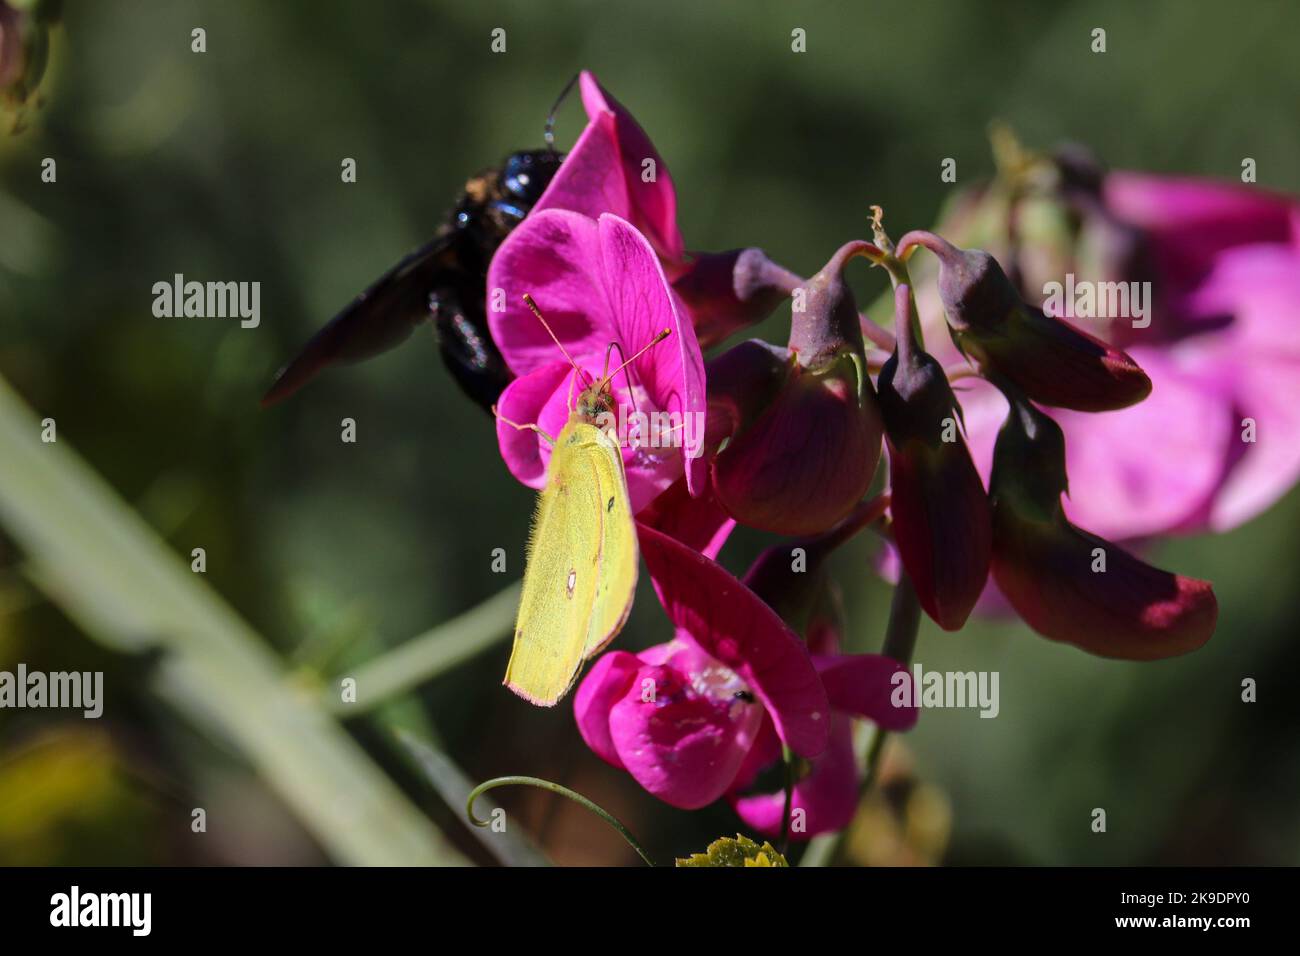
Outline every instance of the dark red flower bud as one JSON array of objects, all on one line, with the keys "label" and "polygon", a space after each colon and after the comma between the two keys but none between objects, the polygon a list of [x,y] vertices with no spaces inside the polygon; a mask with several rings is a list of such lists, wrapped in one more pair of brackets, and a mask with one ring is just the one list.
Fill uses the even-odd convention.
[{"label": "dark red flower bud", "polygon": [[720,502],[734,518],[749,526],[784,534],[814,534],[827,530],[848,514],[866,494],[880,458],[882,425],[866,365],[857,309],[842,274],[845,263],[867,245],[853,242],[838,251],[825,268],[796,293],[789,349],[785,352],[749,342],[710,365],[708,377],[711,410],[734,408],[737,430],[713,461],[713,486]]},{"label": "dark red flower bud", "polygon": [[993,514],[993,576],[1003,594],[1024,620],[1040,634],[1102,656],[1138,660],[1161,659],[1199,648],[1212,636],[1217,619],[1217,603],[1210,583],[1154,568],[1110,542],[1074,526],[1065,517],[1059,498],[1066,489],[1064,436],[1054,421],[1022,399],[1012,396],[1010,413],[998,436],[990,484]]},{"label": "dark red flower bud", "polygon": [[900,257],[912,246],[922,245],[934,252],[940,263],[938,287],[955,344],[986,373],[1010,382],[1032,400],[1048,405],[1090,412],[1114,410],[1133,405],[1150,395],[1151,380],[1128,354],[1024,302],[994,257],[980,250],[961,250],[933,233],[918,231],[907,234],[899,244]]},{"label": "dark red flower bud", "polygon": [[59,20],[59,4],[39,1],[12,5],[0,0],[0,103],[17,110],[29,99],[39,86],[45,72],[49,56],[49,26]]},{"label": "dark red flower bud", "polygon": [[941,365],[916,344],[911,321],[911,297],[908,285],[899,285],[895,291],[897,348],[878,376],[879,399],[885,426],[889,459],[893,532],[899,555],[925,612],[946,630],[960,630],[981,594],[988,578],[991,547],[991,517],[985,489],[958,428],[960,409]]},{"label": "dark red flower bud", "polygon": [[762,599],[798,633],[807,634],[815,612],[822,621],[828,615],[824,605],[830,582],[825,570],[826,559],[838,548],[884,514],[887,502],[882,496],[858,504],[848,516],[826,533],[786,541],[766,549],[757,557],[744,576],[743,583]]},{"label": "dark red flower bud", "polygon": [[702,349],[718,344],[734,333],[765,318],[803,282],[799,277],[772,262],[759,248],[750,248],[719,253],[694,254],[685,273],[673,280],[673,288],[687,305]]}]

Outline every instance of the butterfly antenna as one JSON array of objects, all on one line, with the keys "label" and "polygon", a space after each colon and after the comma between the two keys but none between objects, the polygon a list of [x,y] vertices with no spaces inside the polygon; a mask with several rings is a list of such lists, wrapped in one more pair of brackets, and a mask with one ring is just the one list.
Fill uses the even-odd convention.
[{"label": "butterfly antenna", "polygon": [[593,384],[586,372],[582,370],[569,354],[545,319],[535,301],[529,294],[525,293],[522,300],[538,319],[558,348],[572,367],[584,380],[587,386]]},{"label": "butterfly antenna", "polygon": [[578,80],[580,74],[575,73],[563,89],[553,105],[547,117],[544,129],[544,139],[546,147],[553,153],[555,152],[554,145],[554,124],[556,114]]},{"label": "butterfly antenna", "polygon": [[[614,376],[608,373],[610,355],[614,350],[618,350],[620,356],[621,368],[625,367],[624,354],[620,344],[616,341],[611,341],[607,349],[605,365],[606,373],[601,379],[606,382],[612,382]],[[632,402],[634,412],[638,410],[635,392],[633,386],[630,370],[625,373],[625,378],[627,382],[628,394]]]},{"label": "butterfly antenna", "polygon": [[609,381],[621,371],[628,366],[651,348],[671,335],[671,329],[665,327],[649,342],[634,354],[631,358],[627,359],[615,370],[604,377],[605,381]]}]

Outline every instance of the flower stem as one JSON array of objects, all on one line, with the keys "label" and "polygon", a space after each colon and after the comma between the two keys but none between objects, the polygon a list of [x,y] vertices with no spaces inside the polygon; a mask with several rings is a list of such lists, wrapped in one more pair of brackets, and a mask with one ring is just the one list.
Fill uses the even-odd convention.
[{"label": "flower stem", "polygon": [[[919,629],[921,610],[915,589],[905,571],[900,570],[899,580],[892,597],[890,616],[887,626],[882,653],[905,665],[909,664],[914,652]],[[862,788],[863,793],[872,786],[877,775],[887,733],[879,727],[875,727],[867,747]]]},{"label": "flower stem", "polygon": [[[882,653],[904,664],[910,663],[915,648],[920,622],[921,610],[915,590],[905,571],[900,570],[899,580],[892,597],[890,615],[887,625]],[[872,724],[868,729],[868,735],[862,738],[864,746],[858,748],[863,769],[860,796],[865,794],[875,783],[888,732]],[[833,859],[842,838],[842,832],[821,835],[812,840],[800,861],[800,866],[825,866]]]},{"label": "flower stem", "polygon": [[882,653],[904,664],[909,663],[915,647],[919,626],[921,610],[915,589],[905,571],[900,571],[899,580],[892,598],[890,616],[887,626]]},{"label": "flower stem", "polygon": [[783,827],[779,850],[783,857],[788,855],[793,798],[793,793],[795,778],[794,753],[788,745],[783,745],[783,754],[785,773],[785,779],[784,802],[782,815]]},{"label": "flower stem", "polygon": [[493,821],[477,818],[474,813],[474,804],[480,795],[500,786],[521,785],[531,786],[564,796],[582,806],[599,817],[616,830],[648,866],[655,866],[653,861],[621,821],[586,797],[559,784],[541,778],[514,775],[494,778],[480,784],[471,791],[467,799],[466,810],[469,821],[477,827],[489,827]]}]

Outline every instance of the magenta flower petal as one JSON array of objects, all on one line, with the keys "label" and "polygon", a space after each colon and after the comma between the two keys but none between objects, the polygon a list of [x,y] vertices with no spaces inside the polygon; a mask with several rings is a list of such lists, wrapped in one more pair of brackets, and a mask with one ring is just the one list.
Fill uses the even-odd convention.
[{"label": "magenta flower petal", "polygon": [[[499,249],[489,269],[489,298],[499,296],[504,310],[489,315],[489,326],[507,364],[522,377],[562,359],[558,348],[523,302],[524,293],[533,295],[568,354],[593,380],[605,367],[607,353],[613,363],[630,358],[667,327],[671,336],[645,353],[612,381],[612,392],[622,415],[660,416],[673,431],[660,447],[628,447],[633,435],[624,436],[627,479],[635,508],[641,508],[685,471],[692,494],[703,490],[708,468],[702,456],[706,413],[703,360],[691,324],[684,316],[649,243],[628,222],[607,214],[596,222],[574,212],[552,210],[528,216]],[[564,380],[543,404],[553,421],[570,407],[570,383]],[[538,458],[545,461],[550,451],[539,448]],[[512,454],[519,455],[519,444],[511,442]],[[556,437],[564,419],[554,430],[545,429]]]},{"label": "magenta flower petal", "polygon": [[603,654],[591,668],[579,686],[574,699],[575,715],[581,736],[594,753],[618,769],[625,769],[610,733],[610,712],[615,703],[624,697],[633,683],[642,664],[635,654],[616,650]]},{"label": "magenta flower petal", "polygon": [[1105,176],[1103,197],[1107,208],[1125,221],[1153,233],[1166,256],[1171,241],[1176,245],[1177,264],[1193,273],[1204,272],[1217,252],[1242,244],[1289,242],[1291,234],[1290,218],[1295,201],[1251,186],[1192,178],[1167,177],[1119,170]]},{"label": "magenta flower petal", "polygon": [[[630,113],[611,95],[600,86],[593,74],[584,70],[580,80],[582,100],[589,117],[593,119],[602,114],[612,115],[614,132],[623,170],[631,213],[627,218],[645,234],[661,257],[670,262],[677,262],[683,258],[683,243],[676,224],[676,196],[672,179],[665,164],[648,137]],[[647,160],[653,161],[654,179],[647,182]]]},{"label": "magenta flower petal", "polygon": [[652,502],[648,508],[637,515],[639,521],[685,544],[714,561],[736,524],[722,508],[709,487],[700,497],[691,497],[684,480],[679,480]]},{"label": "magenta flower petal", "polygon": [[[674,335],[633,362],[632,369],[653,408],[674,414],[685,426],[682,436],[687,482],[692,494],[701,494],[707,482],[707,463],[702,456],[706,413],[704,360],[692,326],[669,287],[662,267],[646,244],[645,238],[620,219],[603,215],[600,221],[601,242],[606,264],[606,290],[610,299],[615,331],[626,348],[634,349],[649,341],[664,328],[670,328]],[[648,290],[666,294],[648,294]]]},{"label": "magenta flower petal", "polygon": [[[1270,361],[1265,358],[1244,371],[1236,389],[1239,413],[1231,418],[1228,438],[1231,449],[1242,453],[1229,472],[1210,510],[1209,525],[1218,532],[1231,529],[1264,512],[1295,485],[1300,476],[1300,378],[1300,359]],[[1242,442],[1242,424],[1246,417],[1254,421],[1255,443]]]},{"label": "magenta flower petal", "polygon": [[[590,120],[533,211],[560,209],[576,211],[596,220],[602,213],[611,213],[631,222],[646,236],[658,255],[671,264],[682,261],[684,247],[676,222],[676,198],[672,179],[664,162],[631,114],[599,86],[593,74],[584,71],[580,77],[581,96]],[[654,181],[646,182],[642,176],[646,159],[654,161]]]},{"label": "magenta flower petal", "polygon": [[[1223,332],[1192,337],[1179,344],[1180,367],[1187,368],[1207,397],[1218,399],[1226,424],[1221,433],[1226,440],[1225,474],[1206,517],[1216,531],[1234,527],[1267,509],[1300,479],[1300,443],[1294,439],[1300,432],[1300,342],[1295,331],[1300,318],[1300,245],[1245,246],[1223,253],[1188,305],[1201,313],[1235,316],[1231,327]],[[1243,441],[1244,419],[1254,421],[1254,442]]]},{"label": "magenta flower petal", "polygon": [[1222,479],[1235,433],[1230,403],[1201,376],[1182,366],[1171,353],[1155,349],[1136,348],[1132,351],[1152,378],[1153,394],[1139,405],[1103,416],[1062,412],[1057,421],[1065,434],[1069,474],[1073,477],[1070,496],[1063,502],[1067,517],[1105,537],[1128,539],[1160,534],[1197,522]]},{"label": "magenta flower petal", "polygon": [[[858,802],[858,775],[852,741],[851,722],[845,715],[832,715],[829,743],[826,752],[814,762],[807,776],[797,781],[793,787],[791,809],[801,811],[803,830],[789,834],[794,839],[809,839],[819,834],[841,830],[851,822]],[[735,794],[728,796],[733,808],[745,823],[766,836],[778,836],[783,828],[784,791],[774,793],[744,796]]]},{"label": "magenta flower petal", "polygon": [[506,423],[505,419],[521,424],[536,424],[550,435],[557,436],[567,420],[567,413],[553,401],[554,396],[563,390],[573,371],[564,360],[539,367],[527,374],[512,381],[503,392],[498,402],[497,436],[502,456],[512,475],[528,487],[539,488],[543,486],[551,449],[531,429],[518,429]]},{"label": "magenta flower petal", "polygon": [[[1062,502],[1068,519],[1104,537],[1117,540],[1143,538],[1203,524],[1205,513],[1221,485],[1232,445],[1240,441],[1229,399],[1200,373],[1178,361],[1178,355],[1165,349],[1142,347],[1131,351],[1153,380],[1152,396],[1136,406],[1101,415],[1061,410],[1053,414],[1065,435],[1068,471],[1073,478],[1069,496]],[[995,438],[1007,412],[1007,403],[995,387],[976,378],[962,382],[962,404],[972,456],[986,483],[990,474]]]},{"label": "magenta flower petal", "polygon": [[576,362],[599,372],[614,329],[614,319],[603,286],[605,268],[597,221],[577,213],[557,210],[531,214],[512,232],[493,257],[488,274],[489,306],[499,305],[502,310],[491,309],[487,318],[491,334],[509,368],[519,376],[563,358],[550,336],[523,302],[523,294],[530,294],[539,304],[550,326]]},{"label": "magenta flower petal", "polygon": [[612,114],[600,113],[589,121],[568,153],[539,201],[534,205],[532,214],[554,209],[576,212],[594,220],[604,213],[611,213],[630,220],[632,212],[617,142]]},{"label": "magenta flower petal", "polygon": [[782,743],[774,728],[770,716],[764,711],[763,719],[752,745],[736,775],[732,785],[732,792],[741,792],[751,787],[762,772],[783,758]]},{"label": "magenta flower petal", "polygon": [[662,663],[642,664],[621,699],[614,702],[608,713],[609,737],[624,767],[645,789],[671,805],[692,810],[716,801],[731,787],[761,725],[763,708],[736,695],[747,689],[737,673],[711,657],[688,640],[679,639],[661,648]]},{"label": "magenta flower petal", "polygon": [[[910,730],[917,722],[919,710],[916,706],[896,707],[891,700],[900,679],[895,675],[902,674],[907,684],[912,682],[911,674],[903,663],[883,655],[867,654],[831,655],[815,657],[814,662],[834,711],[868,719],[890,732]],[[911,694],[906,699],[915,701],[916,695]]]},{"label": "magenta flower petal", "polygon": [[829,706],[826,694],[802,642],[761,599],[715,562],[657,530],[640,523],[638,530],[642,551],[660,599],[674,625],[690,634],[705,651],[738,673],[766,707],[781,738],[796,752],[811,758],[821,753],[826,747]]}]

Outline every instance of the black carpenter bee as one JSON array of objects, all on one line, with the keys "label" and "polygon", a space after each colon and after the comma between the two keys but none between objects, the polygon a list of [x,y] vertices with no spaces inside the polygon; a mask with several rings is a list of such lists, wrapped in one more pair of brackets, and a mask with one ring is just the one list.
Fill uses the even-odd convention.
[{"label": "black carpenter bee", "polygon": [[357,297],[309,340],[296,357],[280,370],[261,402],[264,408],[288,397],[328,366],[364,360],[395,347],[408,338],[417,325],[430,318],[443,361],[463,391],[483,408],[490,408],[512,377],[488,332],[486,317],[486,273],[493,254],[511,231],[527,216],[557,172],[564,156],[553,149],[553,117],[575,81],[569,81],[546,120],[544,149],[513,152],[501,167],[485,170],[468,181],[450,216],[431,242],[411,253]]}]

